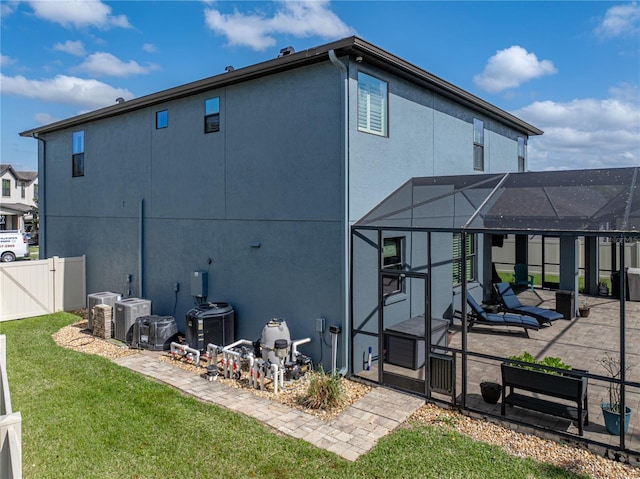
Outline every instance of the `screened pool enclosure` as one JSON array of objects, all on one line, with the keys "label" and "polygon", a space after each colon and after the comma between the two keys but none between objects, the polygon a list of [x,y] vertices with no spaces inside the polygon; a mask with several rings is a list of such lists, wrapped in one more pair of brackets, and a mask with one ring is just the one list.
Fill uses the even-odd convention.
[{"label": "screened pool enclosure", "polygon": [[[356,376],[491,415],[500,415],[499,408],[478,402],[478,384],[486,375],[500,382],[500,365],[506,358],[528,352],[540,358],[551,353],[574,362],[589,382],[589,426],[585,427],[584,439],[613,449],[639,451],[637,436],[640,432],[636,413],[628,431],[608,438],[598,423],[600,398],[605,399],[608,384],[620,385],[622,406],[640,407],[640,303],[629,301],[629,274],[638,258],[629,255],[640,242],[640,194],[638,186],[640,168],[609,169],[412,178],[352,226],[351,366]],[[556,283],[536,283],[534,288],[513,286],[519,296],[540,307],[559,310],[560,298],[571,298],[570,314],[563,319],[526,328],[514,324],[475,324],[470,329],[473,303],[481,304],[489,314],[502,315],[493,284],[512,281],[498,274],[492,258],[508,237],[515,245],[513,264],[529,265],[529,243],[532,238],[556,238],[559,245],[558,277]],[[578,435],[568,420],[565,426],[528,418],[526,409],[510,408],[507,419],[574,437]],[[599,265],[604,251],[613,258],[618,298],[600,293],[603,280]],[[613,382],[599,366],[598,355],[607,353],[620,361],[621,376]],[[596,300],[589,322],[577,317],[578,301]]]}]

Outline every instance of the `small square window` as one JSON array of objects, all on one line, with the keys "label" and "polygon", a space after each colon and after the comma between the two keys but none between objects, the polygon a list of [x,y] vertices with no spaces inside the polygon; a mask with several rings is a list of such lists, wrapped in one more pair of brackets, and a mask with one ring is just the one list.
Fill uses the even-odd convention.
[{"label": "small square window", "polygon": [[168,110],[162,110],[157,112],[156,113],[156,129],[160,129],[167,128],[168,126]]},{"label": "small square window", "polygon": [[220,128],[220,101],[219,97],[209,99],[205,100],[205,108],[204,127],[205,133],[219,132]]}]

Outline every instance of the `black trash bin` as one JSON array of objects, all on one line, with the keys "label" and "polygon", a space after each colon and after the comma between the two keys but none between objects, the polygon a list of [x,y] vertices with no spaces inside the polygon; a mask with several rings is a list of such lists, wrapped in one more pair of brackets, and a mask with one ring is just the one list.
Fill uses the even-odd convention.
[{"label": "black trash bin", "polygon": [[575,306],[575,295],[574,291],[568,291],[558,290],[556,293],[556,311],[562,314],[564,319],[570,320],[574,318],[576,309]]},{"label": "black trash bin", "polygon": [[[620,277],[621,273],[619,269],[618,271],[613,271],[611,275],[611,279],[612,287],[611,289],[612,297],[616,298],[620,298]],[[629,287],[628,276],[625,271],[625,283],[626,285],[625,290],[626,294],[626,298],[629,299]]]}]

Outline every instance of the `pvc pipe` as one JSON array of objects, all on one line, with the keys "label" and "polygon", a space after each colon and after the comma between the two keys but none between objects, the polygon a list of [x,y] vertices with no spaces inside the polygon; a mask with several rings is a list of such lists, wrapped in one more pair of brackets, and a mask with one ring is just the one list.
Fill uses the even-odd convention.
[{"label": "pvc pipe", "polygon": [[305,344],[311,342],[311,338],[308,337],[306,338],[294,341],[291,343],[290,358],[290,362],[294,362],[296,357],[298,353],[297,348],[300,345]]},{"label": "pvc pipe", "polygon": [[336,370],[337,366],[337,352],[338,340],[337,336],[339,336],[335,333],[331,333],[332,339],[332,364],[331,362],[332,367],[331,370],[332,374],[334,374]]},{"label": "pvc pipe", "polygon": [[185,357],[189,352],[195,356],[195,363],[197,367],[200,367],[200,352],[197,350],[181,344],[174,342],[170,342],[170,350],[171,354],[177,354]]},{"label": "pvc pipe", "polygon": [[208,367],[212,362],[212,358],[216,357],[217,359],[217,355],[221,350],[222,352],[222,347],[211,343],[209,343],[206,348],[208,359]]}]

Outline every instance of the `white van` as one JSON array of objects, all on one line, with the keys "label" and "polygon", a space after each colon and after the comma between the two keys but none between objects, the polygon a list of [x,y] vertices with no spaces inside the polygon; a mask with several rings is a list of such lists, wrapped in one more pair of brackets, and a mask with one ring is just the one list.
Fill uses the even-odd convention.
[{"label": "white van", "polygon": [[29,249],[26,235],[19,231],[15,230],[0,230],[0,261],[5,262],[9,262],[13,261],[18,257],[29,257]]}]

